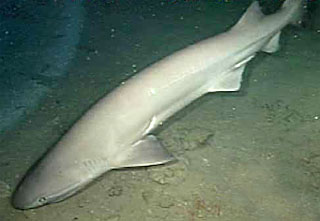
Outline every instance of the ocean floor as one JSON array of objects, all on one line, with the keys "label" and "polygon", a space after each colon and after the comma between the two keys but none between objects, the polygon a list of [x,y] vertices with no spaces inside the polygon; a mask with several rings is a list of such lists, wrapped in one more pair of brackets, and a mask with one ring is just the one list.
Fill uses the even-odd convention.
[{"label": "ocean floor", "polygon": [[[111,171],[100,178],[82,192],[62,202],[35,209],[20,211],[11,207],[10,196],[18,182],[31,165],[66,132],[69,127],[95,102],[122,82],[146,66],[179,49],[228,29],[240,18],[251,1],[164,1],[148,0],[135,1],[123,0],[115,1],[53,1],[49,3],[40,0],[29,2],[20,0],[13,3],[6,0],[0,4],[0,90],[1,96],[0,107],[0,221],[57,221],[121,221],[138,220],[145,221],[258,220],[280,220],[301,221],[320,220],[320,57],[320,21],[313,18],[320,15],[319,5],[313,2],[304,27],[288,26],[283,30],[280,43],[282,49],[273,54],[260,53],[247,65],[241,90],[237,92],[211,93],[194,102],[167,121],[153,132],[179,161],[167,165]],[[273,5],[267,1],[261,1],[265,11],[272,11]]]}]

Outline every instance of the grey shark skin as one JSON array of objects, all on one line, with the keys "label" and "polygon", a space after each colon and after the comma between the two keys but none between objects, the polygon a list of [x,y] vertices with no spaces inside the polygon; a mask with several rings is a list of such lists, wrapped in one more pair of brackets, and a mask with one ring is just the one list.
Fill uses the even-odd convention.
[{"label": "grey shark skin", "polygon": [[253,2],[236,25],[226,32],[199,42],[174,53],[146,68],[100,100],[87,112],[80,119],[26,176],[18,186],[12,198],[12,205],[18,209],[29,209],[61,201],[74,194],[95,179],[111,169],[162,164],[174,160],[174,157],[167,152],[150,132],[172,115],[199,97],[209,92],[224,91],[237,91],[240,87],[243,71],[247,62],[253,58],[258,51],[275,52],[279,47],[278,43],[281,29],[288,24],[297,22],[301,14],[302,0],[286,0],[281,9],[271,15],[264,15],[260,10],[258,2]]}]

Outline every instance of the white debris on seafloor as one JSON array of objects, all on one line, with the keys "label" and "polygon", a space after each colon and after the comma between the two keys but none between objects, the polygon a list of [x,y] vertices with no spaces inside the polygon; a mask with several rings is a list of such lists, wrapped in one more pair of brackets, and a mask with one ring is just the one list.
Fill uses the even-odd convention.
[{"label": "white debris on seafloor", "polygon": [[9,185],[3,181],[0,180],[0,198],[6,198],[10,197],[11,193],[11,189]]}]

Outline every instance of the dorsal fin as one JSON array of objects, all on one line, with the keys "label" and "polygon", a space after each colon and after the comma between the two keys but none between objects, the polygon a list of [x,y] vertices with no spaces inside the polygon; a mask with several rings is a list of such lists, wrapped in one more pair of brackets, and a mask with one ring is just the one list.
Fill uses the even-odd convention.
[{"label": "dorsal fin", "polygon": [[234,25],[232,29],[236,29],[241,28],[246,25],[254,24],[259,21],[265,16],[262,12],[260,7],[258,1],[254,1],[249,7],[236,24],[237,25]]}]

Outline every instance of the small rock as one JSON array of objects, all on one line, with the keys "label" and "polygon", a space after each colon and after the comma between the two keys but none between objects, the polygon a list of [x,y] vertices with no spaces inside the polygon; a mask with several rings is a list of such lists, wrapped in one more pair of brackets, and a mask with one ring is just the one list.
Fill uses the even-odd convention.
[{"label": "small rock", "polygon": [[108,196],[112,197],[116,196],[120,196],[122,194],[123,190],[124,189],[120,186],[115,186],[111,187],[108,191]]},{"label": "small rock", "polygon": [[159,201],[159,205],[161,208],[165,208],[166,209],[171,207],[175,205],[174,204],[173,198],[168,195],[164,195],[160,197]]},{"label": "small rock", "polygon": [[107,221],[116,221],[120,220],[120,216],[118,215],[113,215],[109,217],[108,216]]},{"label": "small rock", "polygon": [[184,181],[185,177],[185,171],[186,169],[184,164],[180,162],[179,162],[175,164],[169,167],[170,166],[163,168],[165,167],[156,167],[148,169],[149,174],[149,178],[153,181],[157,183],[162,185],[169,184],[178,184]]}]

